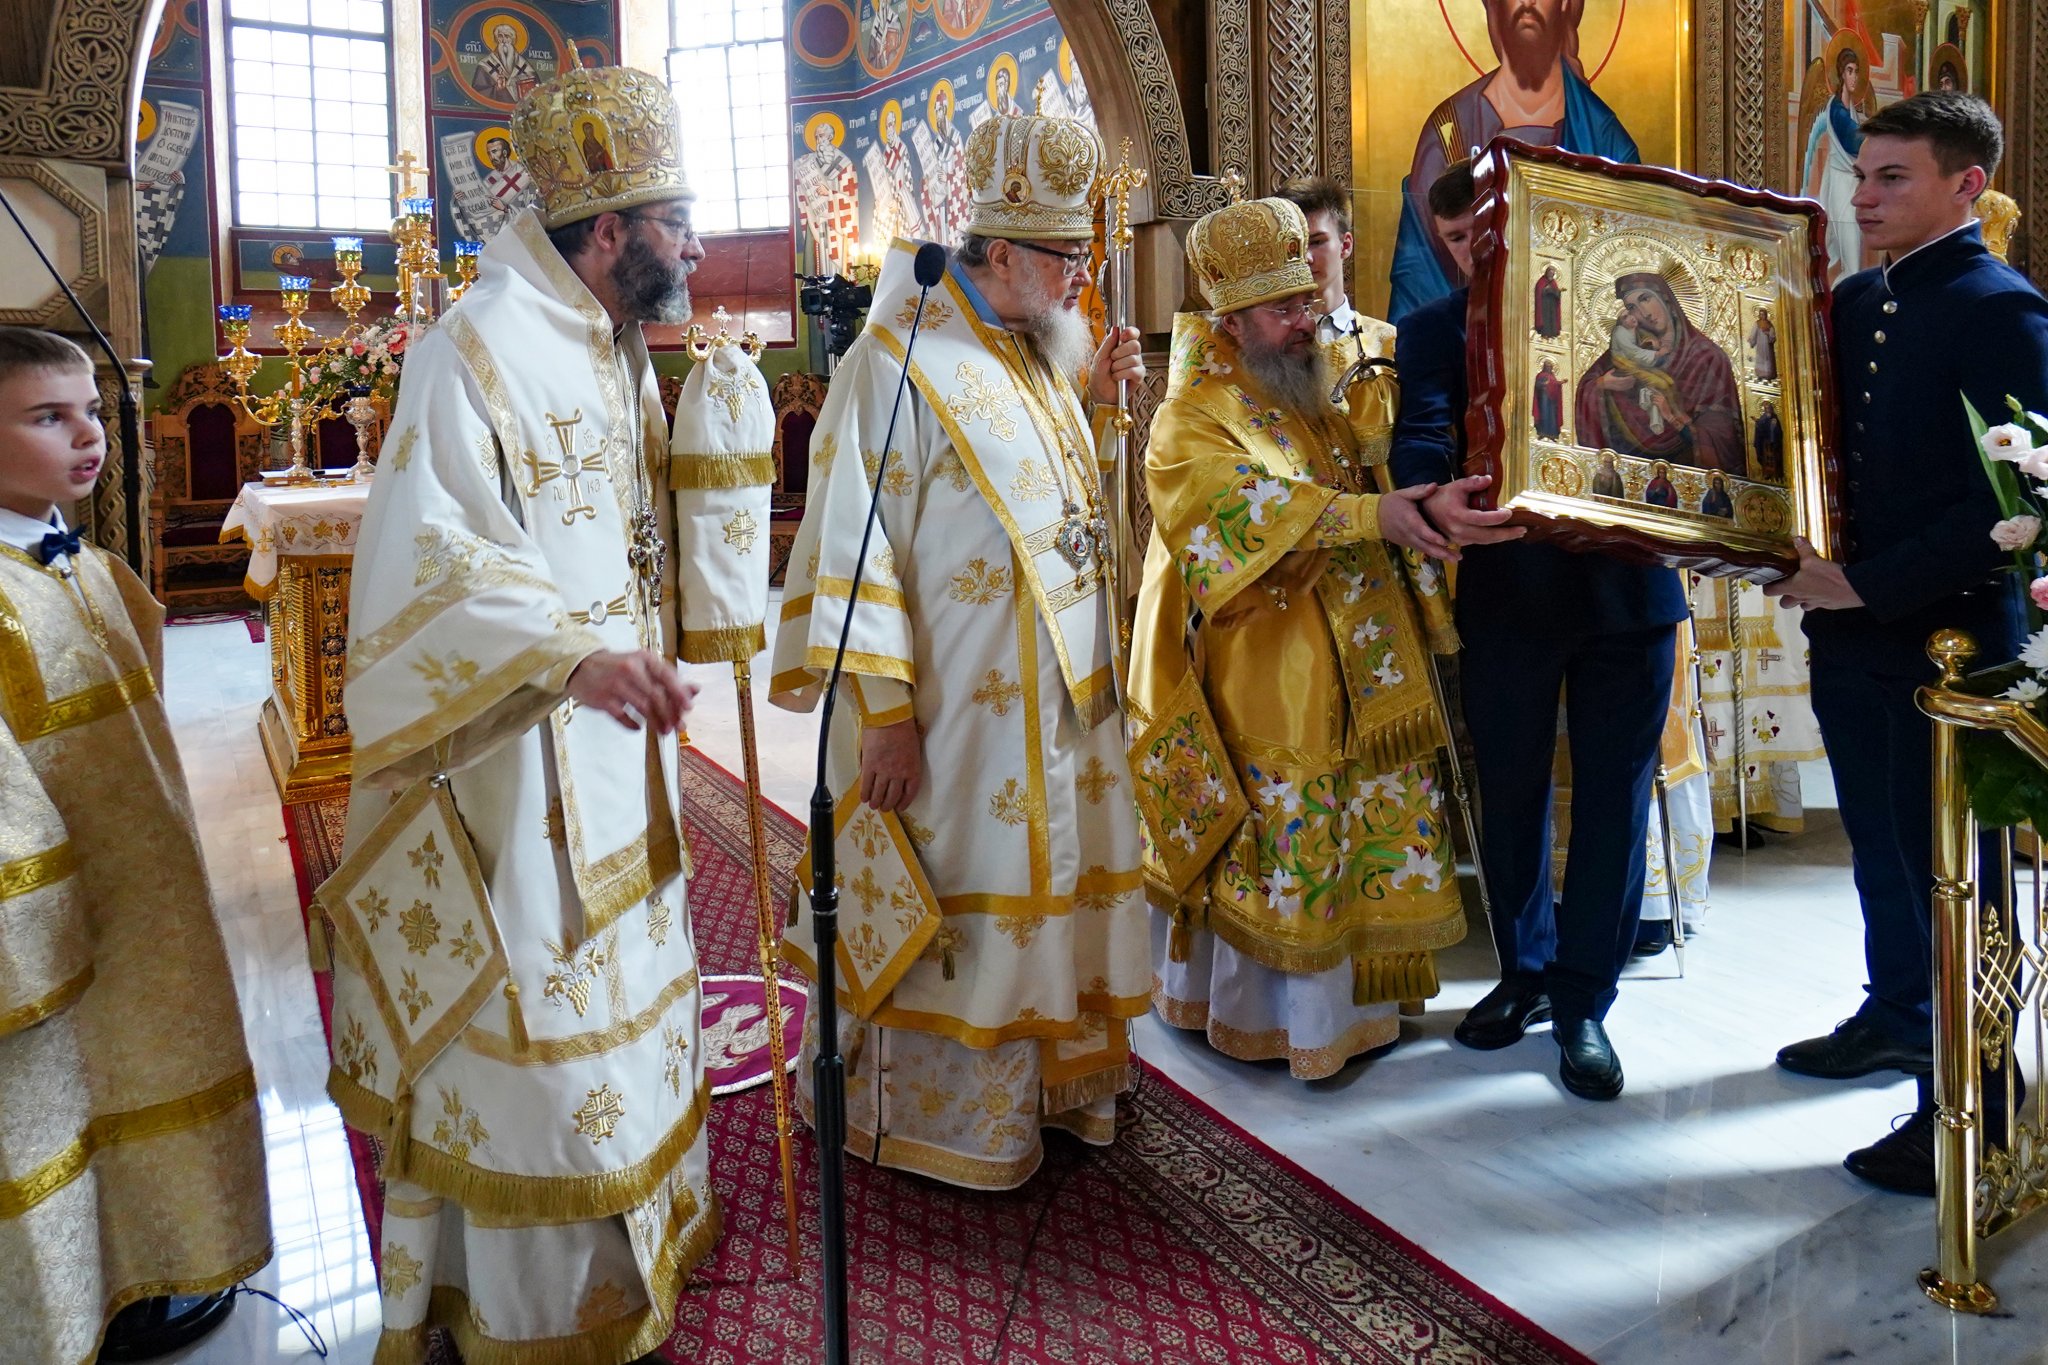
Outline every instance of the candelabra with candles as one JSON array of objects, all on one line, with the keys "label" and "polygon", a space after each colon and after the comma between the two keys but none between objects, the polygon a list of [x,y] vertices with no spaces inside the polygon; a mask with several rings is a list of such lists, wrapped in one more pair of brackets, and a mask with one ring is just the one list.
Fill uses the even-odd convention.
[{"label": "candelabra with candles", "polygon": [[[391,319],[372,328],[357,319],[373,294],[358,278],[363,268],[363,238],[356,236],[333,237],[335,263],[342,280],[327,292],[347,321],[341,333],[323,338],[304,319],[313,288],[309,276],[280,275],[279,288],[286,319],[272,328],[287,370],[286,380],[267,395],[250,389],[263,358],[247,349],[252,305],[222,304],[217,311],[230,349],[220,362],[235,385],[239,404],[256,422],[286,431],[290,461],[287,469],[263,472],[265,483],[295,485],[313,483],[318,476],[307,460],[307,440],[322,419],[344,417],[356,430],[358,460],[345,477],[350,481],[366,480],[373,474],[368,431],[377,419],[376,393],[392,389],[395,379],[376,362],[386,357],[395,363],[406,342],[435,320],[438,307],[436,284],[444,286],[450,304],[475,281],[480,242],[455,242],[456,283],[450,285],[442,269],[432,226],[433,199],[404,195],[390,231],[398,252],[396,304]],[[358,365],[365,371],[346,387],[334,380]]]}]

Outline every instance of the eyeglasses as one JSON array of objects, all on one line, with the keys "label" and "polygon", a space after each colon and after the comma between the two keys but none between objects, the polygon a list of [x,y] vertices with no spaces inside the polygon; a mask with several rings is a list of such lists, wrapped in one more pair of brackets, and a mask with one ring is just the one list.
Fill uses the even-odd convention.
[{"label": "eyeglasses", "polygon": [[690,218],[632,212],[621,215],[634,221],[657,223],[666,228],[671,235],[679,241],[685,242],[696,240],[697,236]]},{"label": "eyeglasses", "polygon": [[1063,273],[1069,275],[1085,275],[1090,259],[1090,252],[1085,249],[1079,252],[1062,252],[1025,241],[1012,240],[1010,244],[1062,262]]},{"label": "eyeglasses", "polygon": [[1319,316],[1313,295],[1291,303],[1271,303],[1256,305],[1256,309],[1282,322],[1294,322],[1307,320]]}]

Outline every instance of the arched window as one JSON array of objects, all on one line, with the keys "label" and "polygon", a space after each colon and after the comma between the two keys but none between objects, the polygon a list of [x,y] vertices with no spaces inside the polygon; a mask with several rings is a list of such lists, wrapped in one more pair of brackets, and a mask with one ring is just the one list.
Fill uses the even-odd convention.
[{"label": "arched window", "polygon": [[392,215],[387,165],[392,161],[392,30],[389,0],[228,0],[226,42],[234,226],[328,230],[382,229]]},{"label": "arched window", "polygon": [[724,233],[789,227],[790,203],[784,0],[670,0],[671,38],[667,67],[684,131],[686,171],[698,198],[693,215],[698,232]]}]

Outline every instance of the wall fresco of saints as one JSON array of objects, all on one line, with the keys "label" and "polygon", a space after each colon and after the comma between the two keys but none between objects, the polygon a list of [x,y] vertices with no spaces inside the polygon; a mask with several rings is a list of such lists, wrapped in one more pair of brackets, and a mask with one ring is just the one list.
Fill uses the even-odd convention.
[{"label": "wall fresco of saints", "polygon": [[430,0],[428,19],[429,83],[429,133],[442,240],[487,240],[535,198],[529,175],[514,150],[508,127],[512,112],[530,91],[572,65],[608,65],[616,59],[616,6],[563,0],[508,0],[504,3],[477,3],[473,0]]},{"label": "wall fresco of saints", "polygon": [[1990,18],[1989,0],[1806,0],[1793,24],[1787,69],[1794,83],[1787,96],[1790,139],[1788,169],[1791,191],[1819,200],[1829,213],[1827,240],[1833,280],[1876,263],[1865,249],[1849,201],[1855,190],[1853,162],[1861,144],[1858,124],[1882,107],[1922,90],[1947,88],[1985,93]]},{"label": "wall fresco of saints", "polygon": [[199,0],[175,0],[166,7],[151,47],[138,114],[135,181],[136,186],[138,245],[145,277],[160,256],[211,257],[210,179],[206,143],[207,104],[204,23]]},{"label": "wall fresco of saints", "polygon": [[966,229],[970,206],[964,151],[967,135],[994,113],[1044,112],[1093,120],[1093,106],[1070,47],[1045,0],[936,0],[925,6],[902,0],[792,0],[791,37],[792,174],[799,226],[812,271],[848,274],[856,264],[876,260],[896,236],[957,246]]}]

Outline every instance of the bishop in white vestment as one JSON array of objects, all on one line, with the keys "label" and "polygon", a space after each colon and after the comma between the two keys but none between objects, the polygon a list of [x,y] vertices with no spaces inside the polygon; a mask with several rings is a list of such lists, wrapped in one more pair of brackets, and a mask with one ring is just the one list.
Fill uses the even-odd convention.
[{"label": "bishop in white vestment", "polygon": [[422,1360],[431,1328],[448,1328],[470,1365],[532,1360],[615,1365],[649,1354],[669,1335],[680,1286],[717,1237],[720,1217],[709,1180],[697,965],[685,900],[673,736],[691,692],[677,677],[678,603],[732,547],[693,529],[671,557],[678,522],[697,528],[689,479],[671,479],[660,400],[639,324],[687,316],[686,276],[703,254],[690,228],[673,103],[660,80],[615,68],[571,71],[537,90],[514,117],[512,133],[541,193],[482,253],[479,281],[411,351],[361,533],[353,583],[346,701],[356,740],[347,855],[318,898],[336,928],[332,1094],[348,1123],[385,1140],[388,1198],[379,1254],[384,1326],[378,1364]]},{"label": "bishop in white vestment", "polygon": [[[966,149],[977,214],[965,248],[927,300],[892,445],[884,442],[917,300],[910,243],[899,242],[884,261],[867,327],[837,370],[813,440],[807,513],[793,548],[771,699],[797,710],[816,704],[849,610],[853,620],[829,779],[841,800],[841,956],[849,962],[841,1042],[848,1070],[848,1148],[863,1158],[974,1188],[1013,1188],[1038,1168],[1043,1126],[1063,1127],[1096,1144],[1113,1139],[1113,1096],[1129,1083],[1127,1021],[1147,1010],[1151,980],[1138,834],[1113,679],[1107,536],[1095,440],[1072,379],[1088,362],[1090,342],[1074,305],[1083,279],[1100,142],[1083,124],[1038,116],[984,122]],[[1129,333],[1095,351],[1090,391],[1109,399],[1117,379],[1142,374]],[[881,509],[854,606],[852,585],[873,474],[881,474]],[[784,951],[814,976],[810,917],[787,932]],[[901,831],[889,878],[877,883],[863,857],[893,839]]]}]

